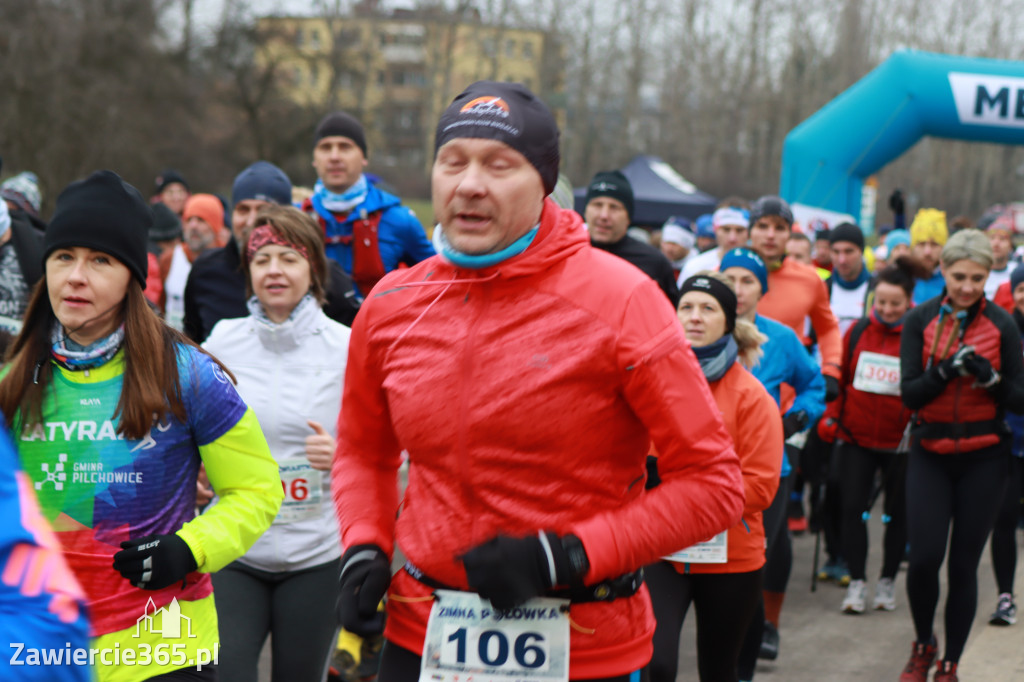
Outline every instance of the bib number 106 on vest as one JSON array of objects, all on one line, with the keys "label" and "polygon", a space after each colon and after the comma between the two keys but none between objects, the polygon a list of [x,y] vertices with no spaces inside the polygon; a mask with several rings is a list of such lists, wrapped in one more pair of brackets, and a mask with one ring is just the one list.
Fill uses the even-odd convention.
[{"label": "bib number 106 on vest", "polygon": [[442,649],[441,660],[442,664],[455,664],[473,667],[501,668],[508,666],[529,670],[542,670],[547,668],[548,651],[546,638],[541,633],[530,631],[517,633],[494,629],[484,629],[449,626],[446,630],[445,644]]}]

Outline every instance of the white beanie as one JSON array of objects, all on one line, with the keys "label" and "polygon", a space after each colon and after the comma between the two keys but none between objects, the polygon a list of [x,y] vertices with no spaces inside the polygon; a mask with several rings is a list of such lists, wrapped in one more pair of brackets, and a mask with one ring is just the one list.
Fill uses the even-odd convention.
[{"label": "white beanie", "polygon": [[662,229],[662,242],[669,242],[677,244],[691,250],[696,245],[696,237],[692,232],[676,224],[666,224]]},{"label": "white beanie", "polygon": [[734,225],[749,229],[749,219],[743,210],[730,207],[724,207],[715,211],[713,215],[713,226],[716,228],[723,225]]}]

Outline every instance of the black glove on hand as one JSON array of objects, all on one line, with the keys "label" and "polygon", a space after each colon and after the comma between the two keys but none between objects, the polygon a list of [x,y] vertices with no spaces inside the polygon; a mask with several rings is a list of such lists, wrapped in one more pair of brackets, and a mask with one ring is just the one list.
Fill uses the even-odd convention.
[{"label": "black glove on hand", "polygon": [[903,195],[900,189],[895,189],[889,197],[889,205],[893,212],[897,214],[904,214],[905,204]]},{"label": "black glove on hand", "polygon": [[473,548],[460,557],[465,567],[470,588],[501,610],[511,609],[534,597],[540,596],[555,585],[571,585],[580,583],[583,575],[590,569],[582,544],[576,536],[570,535],[560,539],[555,533],[544,533],[544,541],[539,535],[520,538],[498,536]]},{"label": "black glove on hand", "polygon": [[827,375],[824,376],[826,390],[825,393],[825,402],[831,402],[837,399],[840,393],[840,388],[838,380],[834,377]]},{"label": "black glove on hand", "polygon": [[974,355],[975,351],[973,346],[966,345],[961,347],[952,355],[942,361],[934,368],[939,376],[945,381],[949,381],[958,376],[966,376],[968,373],[964,363],[967,358]]},{"label": "black glove on hand", "polygon": [[963,359],[963,367],[966,372],[976,377],[977,381],[976,384],[983,388],[990,388],[998,383],[1001,378],[998,372],[995,371],[989,360],[972,352],[972,353]]},{"label": "black glove on hand", "polygon": [[362,637],[380,634],[384,631],[385,613],[378,610],[378,605],[385,595],[392,577],[389,560],[384,552],[378,546],[366,544],[353,546],[347,550],[342,558],[342,568],[339,580],[340,584],[340,594],[337,605],[338,620],[346,630]]},{"label": "black glove on hand", "polygon": [[809,420],[806,412],[801,409],[796,411],[792,411],[785,416],[782,421],[784,429],[784,438],[788,438],[794,434],[802,431],[807,427]]},{"label": "black glove on hand", "polygon": [[119,543],[122,550],[114,555],[113,568],[134,585],[142,589],[153,590],[162,589],[184,579],[187,574],[197,568],[196,560],[186,542],[174,533],[165,535],[146,536]]},{"label": "black glove on hand", "polygon": [[648,455],[646,460],[647,480],[644,489],[649,490],[660,485],[661,481],[658,469],[658,458],[652,455]]}]

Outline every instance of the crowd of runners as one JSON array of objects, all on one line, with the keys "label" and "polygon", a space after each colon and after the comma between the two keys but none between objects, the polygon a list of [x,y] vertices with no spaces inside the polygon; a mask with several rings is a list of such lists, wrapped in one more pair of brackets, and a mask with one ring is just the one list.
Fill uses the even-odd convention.
[{"label": "crowd of runners", "polygon": [[[582,215],[559,188],[559,130],[547,106],[520,84],[479,81],[454,99],[437,124],[431,183],[435,226],[430,230],[366,168],[370,155],[362,123],[342,111],[325,115],[311,141],[315,186],[305,190],[267,160],[254,162],[235,176],[230,196],[196,192],[180,173],[164,171],[149,199],[112,171],[98,171],[63,188],[45,221],[37,178],[23,171],[0,186],[0,324],[7,355],[0,376],[0,406],[11,438],[0,440],[2,630],[19,653],[0,661],[4,680],[255,680],[268,637],[273,682],[463,680],[676,680],[684,619],[696,612],[697,675],[704,682],[752,681],[758,659],[776,659],[786,644],[780,618],[793,565],[792,536],[809,528],[823,539],[824,560],[814,575],[847,588],[834,607],[847,614],[901,610],[896,574],[906,564],[906,632],[912,656],[892,677],[903,682],[953,682],[978,606],[978,565],[989,537],[999,595],[984,595],[992,625],[1015,624],[1014,583],[1024,478],[1024,267],[1015,253],[1013,208],[997,205],[974,223],[923,207],[908,221],[899,192],[890,201],[895,223],[870,247],[857,224],[798,224],[782,197],[726,198],[706,217],[671,217],[658,230],[633,229],[634,192],[621,171],[598,171],[587,186]],[[880,576],[867,576],[868,523],[874,513],[884,525]],[[949,562],[943,643],[934,635],[943,560]]]}]

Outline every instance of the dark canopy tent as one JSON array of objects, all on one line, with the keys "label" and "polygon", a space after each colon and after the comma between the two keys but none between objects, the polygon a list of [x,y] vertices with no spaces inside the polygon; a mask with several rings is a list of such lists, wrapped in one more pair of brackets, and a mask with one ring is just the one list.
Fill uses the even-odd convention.
[{"label": "dark canopy tent", "polygon": [[[675,215],[695,220],[700,215],[714,211],[716,203],[715,198],[697,189],[669,165],[656,156],[642,155],[636,157],[621,170],[631,183],[634,193],[634,213],[632,224],[637,226],[660,227],[668,217]],[[574,190],[574,208],[582,215],[585,208],[587,187]]]}]

